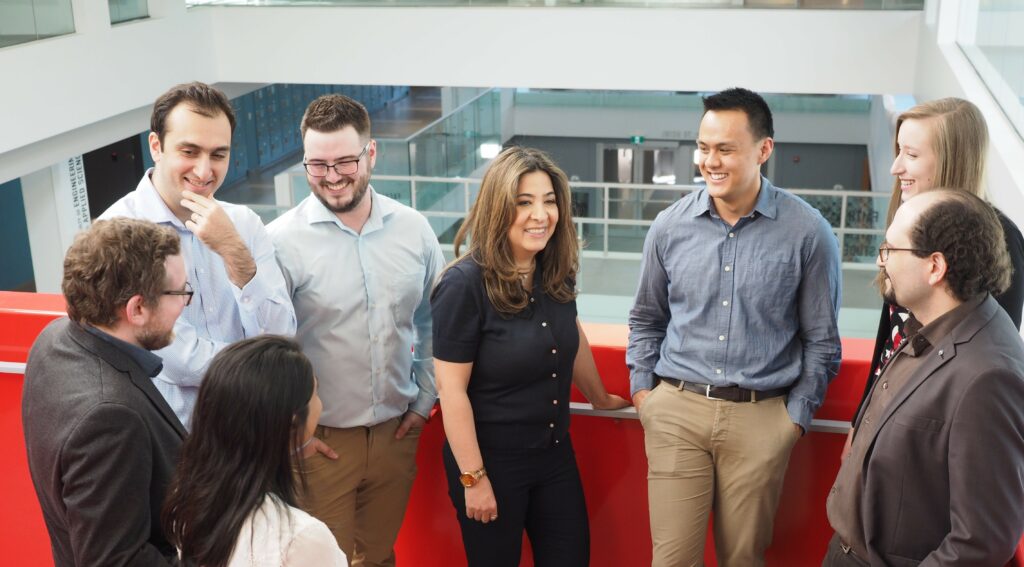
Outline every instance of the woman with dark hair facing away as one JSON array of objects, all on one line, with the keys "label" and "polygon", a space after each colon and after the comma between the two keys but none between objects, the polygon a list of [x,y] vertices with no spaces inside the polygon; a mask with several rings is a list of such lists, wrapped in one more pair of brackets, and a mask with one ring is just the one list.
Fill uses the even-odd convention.
[{"label": "woman with dark hair facing away", "polygon": [[[577,318],[575,282],[578,266],[578,246],[566,176],[542,151],[513,146],[496,157],[482,179],[479,195],[454,241],[456,260],[445,269],[432,295],[435,370],[447,439],[443,451],[450,495],[460,524],[469,567],[519,566],[524,528],[529,537],[536,566],[579,567],[589,564],[589,526],[582,487],[568,431],[570,384],[575,384],[596,408],[613,409],[628,406],[626,399],[607,393],[599,375],[588,343]],[[459,256],[460,247],[470,238],[467,254]]]},{"label": "woman with dark hair facing away", "polygon": [[[984,177],[988,145],[988,130],[980,110],[971,102],[957,98],[946,98],[918,104],[897,117],[894,146],[895,158],[890,171],[895,177],[886,224],[887,229],[899,207],[905,201],[930,188],[950,188],[969,192],[980,197],[985,198]],[[904,328],[909,312],[885,298],[865,390],[858,411],[863,407],[878,376],[905,339]],[[995,298],[1019,330],[1024,308],[1024,237],[1016,225],[1000,211],[995,210],[1002,226],[1013,270],[1010,287]],[[848,454],[854,432],[851,428],[842,454],[843,458]],[[882,289],[884,274],[880,271],[877,282]]]},{"label": "woman with dark hair facing away", "polygon": [[296,507],[296,479],[302,484],[302,459],[314,449],[308,445],[322,409],[311,364],[293,340],[278,336],[266,335],[233,343],[214,357],[203,379],[193,415],[193,429],[182,448],[180,460],[163,509],[162,524],[170,542],[177,547],[182,560],[204,567],[348,566],[348,562],[326,525]]}]

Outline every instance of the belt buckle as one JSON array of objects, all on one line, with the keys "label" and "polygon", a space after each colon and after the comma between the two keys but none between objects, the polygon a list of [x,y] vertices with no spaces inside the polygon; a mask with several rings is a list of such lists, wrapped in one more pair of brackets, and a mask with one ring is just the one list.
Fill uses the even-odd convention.
[{"label": "belt buckle", "polygon": [[726,401],[728,401],[723,398],[714,397],[710,395],[710,390],[712,386],[713,385],[707,384],[706,387],[706,398],[710,400]]}]

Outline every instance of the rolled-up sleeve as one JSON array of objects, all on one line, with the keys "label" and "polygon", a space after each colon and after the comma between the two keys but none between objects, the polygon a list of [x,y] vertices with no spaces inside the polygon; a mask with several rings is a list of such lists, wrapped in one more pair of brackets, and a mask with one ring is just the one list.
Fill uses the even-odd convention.
[{"label": "rolled-up sleeve", "polygon": [[266,333],[294,336],[296,329],[296,318],[289,291],[276,258],[274,246],[263,224],[255,213],[248,211],[250,217],[239,223],[239,228],[249,242],[249,248],[257,267],[256,275],[241,289],[231,285],[234,294],[245,337],[251,337]]}]

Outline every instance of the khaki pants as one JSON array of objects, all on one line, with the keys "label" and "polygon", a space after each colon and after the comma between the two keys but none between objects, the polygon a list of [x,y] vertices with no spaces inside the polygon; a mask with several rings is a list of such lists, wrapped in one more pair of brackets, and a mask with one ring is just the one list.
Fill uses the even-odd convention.
[{"label": "khaki pants", "polygon": [[318,426],[315,434],[338,454],[338,460],[330,460],[318,453],[306,459],[302,464],[306,474],[307,491],[300,497],[302,508],[326,524],[354,567],[395,566],[393,546],[400,528],[416,471],[415,457],[421,429],[413,427],[401,441],[393,437],[402,418],[395,418],[372,427],[336,428]]},{"label": "khaki pants", "polygon": [[764,553],[771,541],[775,514],[791,450],[799,435],[786,410],[784,396],[751,403],[740,403],[715,400],[662,383],[655,388],[642,405],[640,419],[645,431],[645,445],[649,467],[648,484],[650,517],[653,543],[653,567],[689,567],[702,565],[709,513],[714,508],[714,529],[717,560],[720,567],[756,567],[764,565]]}]

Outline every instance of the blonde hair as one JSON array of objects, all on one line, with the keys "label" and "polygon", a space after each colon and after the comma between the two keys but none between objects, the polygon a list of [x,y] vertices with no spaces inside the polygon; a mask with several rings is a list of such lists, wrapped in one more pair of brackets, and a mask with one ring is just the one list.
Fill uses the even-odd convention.
[{"label": "blonde hair", "polygon": [[533,148],[511,147],[501,152],[490,165],[482,180],[479,195],[454,239],[456,262],[461,259],[460,247],[469,239],[467,253],[481,268],[488,297],[499,314],[512,315],[526,309],[530,299],[518,275],[509,239],[509,230],[516,217],[516,201],[520,180],[525,174],[541,171],[548,175],[553,186],[559,218],[552,236],[543,250],[538,255],[543,267],[542,281],[534,283],[555,301],[563,303],[576,299],[574,284],[578,267],[578,250],[577,235],[571,212],[571,196],[566,175],[544,152]]},{"label": "blonde hair", "polygon": [[[933,135],[930,142],[937,159],[937,164],[933,186],[950,188],[965,191],[984,199],[984,178],[988,140],[988,130],[980,110],[971,102],[957,98],[949,97],[919,104],[900,115],[896,123],[896,138],[894,142],[894,154],[899,155],[898,133],[903,123],[908,120],[929,120],[933,127]],[[900,188],[900,180],[896,178],[887,216],[886,227],[890,225],[897,209],[902,201],[902,192]]]}]

